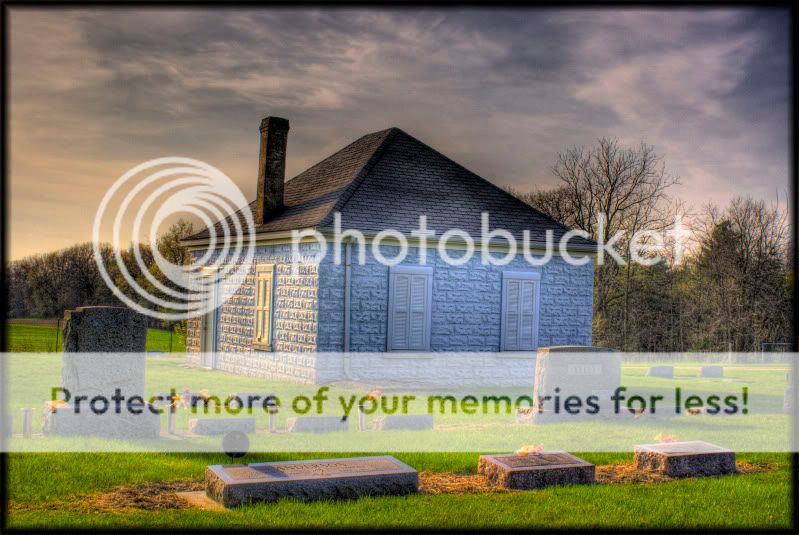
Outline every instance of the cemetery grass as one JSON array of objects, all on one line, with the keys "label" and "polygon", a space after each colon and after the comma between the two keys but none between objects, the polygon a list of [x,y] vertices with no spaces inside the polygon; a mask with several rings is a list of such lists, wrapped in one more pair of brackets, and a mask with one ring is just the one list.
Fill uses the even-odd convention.
[{"label": "cemetery grass", "polygon": [[[225,456],[212,454],[128,454],[114,453],[10,454],[9,488],[10,502],[9,527],[20,528],[152,527],[173,528],[259,527],[263,528],[376,527],[627,527],[688,528],[715,527],[742,528],[789,528],[790,519],[790,457],[786,454],[751,453],[738,455],[739,460],[768,466],[767,472],[646,484],[626,483],[609,485],[562,487],[524,492],[435,495],[423,494],[407,497],[364,498],[356,501],[303,503],[286,500],[273,504],[260,504],[223,512],[205,511],[187,508],[155,510],[129,509],[99,511],[81,507],[82,496],[100,493],[120,484],[182,480],[200,482],[205,465],[226,462]],[[397,453],[393,455],[422,471],[474,472],[477,453]],[[577,455],[598,465],[631,461],[630,454],[583,453]],[[324,457],[330,453],[252,455],[252,461]],[[47,477],[30,477],[38,473]]]},{"label": "cemetery grass", "polygon": [[[739,453],[738,460],[767,467],[760,473],[648,483],[603,484],[591,487],[560,487],[528,492],[421,495],[406,497],[367,498],[350,502],[299,503],[290,501],[249,506],[226,512],[203,511],[189,508],[145,510],[136,507],[98,511],[86,506],[92,499],[118,486],[177,481],[201,483],[206,465],[230,462],[222,453],[10,453],[8,459],[9,526],[17,528],[113,528],[198,528],[239,527],[243,528],[394,527],[574,527],[745,528],[790,528],[791,467],[789,454]],[[181,358],[148,357],[148,392],[183,385],[222,391],[260,391],[277,386],[258,379],[180,367]],[[418,453],[398,452],[390,453],[422,472],[475,473],[478,453]],[[21,354],[11,367],[12,375],[36,373],[44,381],[57,383],[60,372],[60,360],[54,355],[29,359]],[[246,462],[353,456],[359,453],[249,453]],[[597,465],[631,462],[631,453],[574,453]],[[783,372],[768,373],[769,382],[785,376]],[[53,360],[52,365],[42,366],[40,359]],[[38,390],[31,392],[32,399],[39,395]]]},{"label": "cemetery grass", "polygon": [[[55,327],[55,321],[52,326],[48,325],[16,323],[7,323],[6,328],[8,352],[60,352],[63,348],[63,342],[60,330]],[[170,332],[167,330],[148,328],[146,350],[168,352],[170,351]],[[185,345],[173,333],[172,338],[172,352],[185,352]]]}]

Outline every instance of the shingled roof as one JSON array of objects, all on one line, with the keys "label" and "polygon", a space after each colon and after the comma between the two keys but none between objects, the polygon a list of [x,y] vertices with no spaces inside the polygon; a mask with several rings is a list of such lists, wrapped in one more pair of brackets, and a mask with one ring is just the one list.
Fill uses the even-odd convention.
[{"label": "shingled roof", "polygon": [[[481,234],[481,212],[489,212],[490,229],[505,229],[520,241],[524,230],[529,230],[531,242],[545,242],[545,230],[552,230],[556,243],[569,229],[460,165],[398,128],[391,128],[364,136],[285,183],[284,203],[285,209],[256,228],[257,234],[308,228],[332,231],[335,212],[341,212],[342,229],[356,229],[368,233],[391,228],[407,234],[418,227],[420,214],[427,216],[427,228],[435,231],[437,236],[452,228],[462,229],[478,240]],[[575,236],[568,242],[572,248],[593,248],[596,243]],[[207,228],[185,239],[185,242],[207,239],[210,233]],[[217,230],[221,232],[221,225],[217,222]],[[255,201],[248,206],[254,208]]]}]

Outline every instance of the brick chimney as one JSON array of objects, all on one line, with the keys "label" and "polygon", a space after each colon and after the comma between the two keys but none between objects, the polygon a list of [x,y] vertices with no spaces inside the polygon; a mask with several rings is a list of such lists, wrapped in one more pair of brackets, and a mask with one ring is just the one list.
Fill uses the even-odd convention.
[{"label": "brick chimney", "polygon": [[289,121],[283,118],[270,116],[262,119],[260,126],[260,148],[256,207],[254,215],[255,224],[259,225],[278,212],[283,209],[286,150],[289,127]]}]

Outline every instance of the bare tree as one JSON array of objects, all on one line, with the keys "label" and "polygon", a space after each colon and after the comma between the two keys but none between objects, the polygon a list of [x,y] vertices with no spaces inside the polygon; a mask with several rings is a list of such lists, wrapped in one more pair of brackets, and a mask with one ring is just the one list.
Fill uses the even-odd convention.
[{"label": "bare tree", "polygon": [[607,340],[605,329],[610,306],[618,300],[622,301],[623,318],[619,338],[614,336],[613,344],[625,346],[633,278],[636,267],[630,260],[629,240],[639,229],[663,230],[673,223],[674,208],[668,204],[667,188],[679,181],[667,173],[663,159],[652,146],[642,143],[635,147],[624,147],[615,139],[602,138],[591,148],[572,147],[560,153],[552,170],[561,185],[549,191],[536,190],[519,197],[544,213],[570,227],[586,231],[596,242],[607,243],[621,230],[622,236],[614,242],[617,250],[624,251],[623,255],[626,265],[622,266],[611,260],[597,266],[595,277],[596,307],[598,336]]}]

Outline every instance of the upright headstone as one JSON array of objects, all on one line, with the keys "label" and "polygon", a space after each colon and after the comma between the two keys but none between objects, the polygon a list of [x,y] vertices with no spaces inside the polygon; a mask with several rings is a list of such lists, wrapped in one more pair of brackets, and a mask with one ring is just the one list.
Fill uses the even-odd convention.
[{"label": "upright headstone", "polygon": [[[59,406],[46,415],[45,432],[62,435],[96,435],[114,438],[157,438],[160,432],[160,416],[151,411],[145,401],[145,349],[147,329],[145,318],[134,311],[124,307],[89,306],[65,312],[65,324],[63,330],[64,348],[61,387],[69,396],[65,406]],[[120,404],[121,410],[117,412],[113,398],[118,394],[125,398]],[[110,406],[103,411],[104,403],[89,404],[96,398],[108,400]],[[75,401],[78,396],[86,396],[79,407]]]},{"label": "upright headstone", "polygon": [[9,415],[6,415],[3,432],[6,438],[12,438],[13,434],[13,416]]},{"label": "upright headstone", "polygon": [[[589,346],[554,346],[539,348],[536,357],[535,382],[533,396],[535,407],[528,414],[530,421],[539,423],[554,421],[574,421],[578,419],[614,416],[614,405],[610,398],[621,384],[621,356],[612,349]],[[588,404],[590,398],[599,408],[596,413]],[[570,397],[579,400],[579,407],[577,400],[566,405],[565,400]],[[561,400],[558,404],[554,402],[556,395]]]},{"label": "upright headstone", "polygon": [[23,438],[32,438],[32,428],[33,416],[34,408],[22,408],[23,418]]},{"label": "upright headstone", "polygon": [[278,407],[273,405],[268,407],[268,429],[270,433],[275,433],[277,429]]}]

